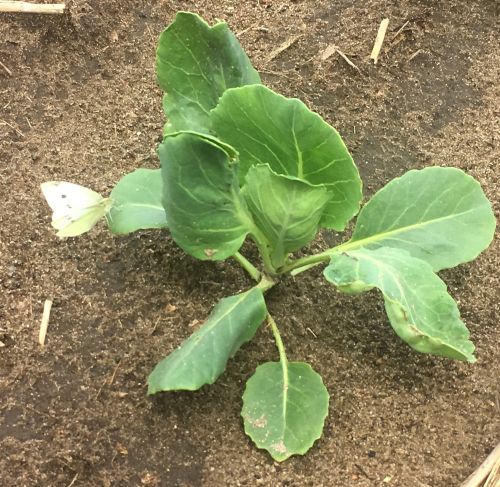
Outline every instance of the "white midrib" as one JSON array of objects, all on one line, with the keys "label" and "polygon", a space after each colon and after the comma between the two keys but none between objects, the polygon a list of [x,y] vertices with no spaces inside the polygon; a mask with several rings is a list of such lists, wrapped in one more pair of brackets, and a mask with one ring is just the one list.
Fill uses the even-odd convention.
[{"label": "white midrib", "polygon": [[394,235],[412,230],[427,225],[451,219],[475,211],[477,208],[472,208],[463,212],[450,215],[410,225],[385,232],[376,234],[362,239],[349,241],[335,249],[335,253],[340,250],[344,250],[358,248],[387,238]]},{"label": "white midrib", "polygon": [[155,205],[140,203],[128,203],[125,205],[122,206],[127,206],[145,208],[151,208],[151,209],[164,211],[164,209],[162,205]]},{"label": "white midrib", "polygon": [[283,425],[284,425],[283,436],[286,429],[287,419],[286,421],[287,410],[288,390],[289,386],[288,363],[288,361],[281,359],[281,363],[283,376],[283,399],[282,403]]}]

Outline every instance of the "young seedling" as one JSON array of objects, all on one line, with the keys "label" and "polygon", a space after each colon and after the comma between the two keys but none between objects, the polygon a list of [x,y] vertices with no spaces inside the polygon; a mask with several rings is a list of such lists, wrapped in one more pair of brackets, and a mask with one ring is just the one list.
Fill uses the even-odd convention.
[{"label": "young seedling", "polygon": [[[146,228],[168,228],[174,241],[191,256],[203,260],[235,259],[257,283],[247,291],[220,300],[202,326],[155,367],[148,379],[148,393],[197,389],[216,380],[242,344],[250,340],[264,321],[270,325],[278,349],[280,361],[261,364],[246,384],[242,413],[245,430],[259,448],[265,449],[279,462],[295,454],[304,454],[321,435],[330,397],[319,375],[306,363],[288,361],[277,324],[267,309],[264,294],[287,273],[295,275],[324,263],[324,278],[342,292],[358,294],[376,287],[381,291],[389,321],[397,335],[417,351],[474,363],[474,347],[454,301],[436,272],[474,259],[492,240],[496,220],[478,182],[460,170],[441,166],[411,171],[387,184],[359,211],[362,194],[357,168],[337,131],[297,99],[287,99],[262,85],[258,74],[225,22],[211,27],[195,14],[181,12],[161,35],[157,51],[157,73],[160,86],[165,91],[164,108],[167,118],[158,152],[162,169],[139,169],[123,177],[113,189],[109,199],[67,183],[50,183],[42,188],[55,214],[54,225],[62,236],[83,233],[104,215],[112,233],[123,234]],[[341,230],[360,211],[350,240],[317,254],[295,259],[294,254],[312,241],[320,228]],[[238,252],[246,238],[254,242],[262,261],[256,266]]]}]

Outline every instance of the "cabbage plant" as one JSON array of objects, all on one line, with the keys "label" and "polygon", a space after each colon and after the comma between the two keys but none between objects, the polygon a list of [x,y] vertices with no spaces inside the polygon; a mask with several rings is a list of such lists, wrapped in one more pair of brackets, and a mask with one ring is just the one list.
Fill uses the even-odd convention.
[{"label": "cabbage plant", "polygon": [[[218,261],[234,258],[256,283],[246,291],[220,300],[202,325],[191,336],[155,366],[148,379],[148,394],[180,390],[194,390],[215,382],[240,347],[252,338],[263,323],[270,324],[280,359],[260,364],[245,385],[242,413],[245,430],[259,448],[266,449],[275,460],[282,461],[295,454],[304,454],[321,435],[330,398],[321,378],[308,363],[288,361],[276,320],[267,311],[265,293],[286,274],[298,275],[317,265],[324,265],[323,277],[342,293],[359,294],[374,288],[380,291],[392,330],[415,351],[474,363],[474,348],[457,306],[437,272],[474,259],[492,241],[495,225],[492,209],[478,182],[457,168],[433,167],[410,171],[381,188],[361,209],[362,185],[356,165],[337,131],[299,100],[287,98],[266,87],[228,26],[223,22],[210,26],[196,14],[181,12],[160,36],[156,57],[157,77],[164,94],[163,105],[167,119],[158,151],[161,169],[138,169],[122,177],[107,199],[66,182],[45,183],[44,192],[55,213],[53,223],[63,237],[85,232],[104,215],[113,234],[125,234],[147,228],[167,228],[176,244],[196,259]],[[314,255],[295,257],[323,228],[341,232],[357,214],[351,239]],[[246,240],[254,242],[261,259],[252,263],[239,251]]]}]

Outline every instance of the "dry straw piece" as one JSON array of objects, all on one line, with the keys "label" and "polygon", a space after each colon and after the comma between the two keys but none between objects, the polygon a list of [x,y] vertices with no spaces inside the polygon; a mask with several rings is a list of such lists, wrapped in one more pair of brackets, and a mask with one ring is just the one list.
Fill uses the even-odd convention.
[{"label": "dry straw piece", "polygon": [[336,46],[332,44],[327,47],[321,54],[321,60],[324,61],[328,59],[335,53],[339,54],[343,59],[346,63],[361,73],[361,70]]},{"label": "dry straw piece", "polygon": [[2,67],[9,76],[12,76],[12,72],[4,63],[0,61],[0,67]]},{"label": "dry straw piece", "polygon": [[267,57],[264,62],[265,65],[275,58],[280,54],[291,46],[299,39],[304,36],[301,34],[292,37],[288,39],[270,53]]},{"label": "dry straw piece", "polygon": [[53,303],[52,299],[45,300],[40,328],[39,335],[39,342],[42,347],[44,346],[47,331],[49,322],[51,308]]},{"label": "dry straw piece", "polygon": [[389,18],[384,18],[379,27],[375,42],[370,57],[374,62],[374,64],[377,64],[381,49],[387,30],[389,22]]},{"label": "dry straw piece", "polygon": [[499,443],[485,460],[478,468],[460,487],[500,487],[500,445]]},{"label": "dry straw piece", "polygon": [[26,13],[49,14],[63,14],[65,10],[65,3],[49,4],[36,4],[28,2],[20,1],[0,1],[0,12],[19,13]]}]

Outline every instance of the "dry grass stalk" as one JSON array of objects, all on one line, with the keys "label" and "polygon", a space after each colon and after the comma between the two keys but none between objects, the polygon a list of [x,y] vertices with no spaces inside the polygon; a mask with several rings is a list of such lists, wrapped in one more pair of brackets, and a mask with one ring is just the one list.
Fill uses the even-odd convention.
[{"label": "dry grass stalk", "polygon": [[[25,134],[20,130],[13,125],[6,121],[0,119],[0,125],[6,125],[12,129],[22,137],[25,137]],[[6,106],[8,106],[7,104]]]},{"label": "dry grass stalk", "polygon": [[51,4],[34,4],[29,2],[19,1],[0,1],[0,12],[19,13],[27,13],[50,14],[63,14],[65,9],[65,3]]},{"label": "dry grass stalk", "polygon": [[336,53],[340,55],[346,63],[361,73],[361,70],[336,46],[332,44],[332,45],[327,46],[327,48],[322,52],[320,57],[322,61],[324,61],[331,57],[334,53]]},{"label": "dry grass stalk", "polygon": [[389,19],[385,17],[382,21],[379,27],[375,42],[370,57],[374,62],[374,64],[377,64],[380,53],[382,47],[389,23]]},{"label": "dry grass stalk", "polygon": [[12,72],[4,63],[0,61],[0,66],[6,71],[9,76],[12,76]]},{"label": "dry grass stalk", "polygon": [[290,38],[275,49],[269,54],[265,60],[264,64],[268,63],[275,58],[284,51],[294,44],[297,40],[303,36],[302,34],[298,35],[297,35]]},{"label": "dry grass stalk", "polygon": [[406,21],[398,30],[394,35],[391,40],[391,42],[395,42],[394,41],[403,31],[409,23],[411,21]]},{"label": "dry grass stalk", "polygon": [[500,465],[500,445],[499,443],[481,465],[468,478],[460,487],[500,487],[500,477],[499,473]]},{"label": "dry grass stalk", "polygon": [[44,346],[49,322],[51,308],[53,303],[52,299],[45,300],[40,328],[39,335],[39,342],[42,347]]},{"label": "dry grass stalk", "polygon": [[360,73],[361,73],[361,71],[358,67],[358,66],[353,63],[340,49],[336,48],[336,52],[343,58],[346,63],[355,69]]}]

